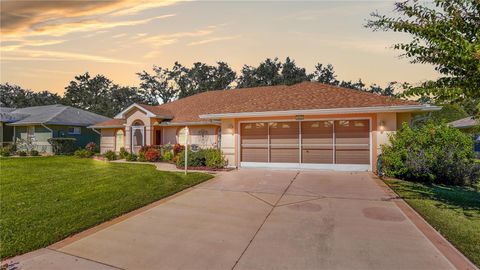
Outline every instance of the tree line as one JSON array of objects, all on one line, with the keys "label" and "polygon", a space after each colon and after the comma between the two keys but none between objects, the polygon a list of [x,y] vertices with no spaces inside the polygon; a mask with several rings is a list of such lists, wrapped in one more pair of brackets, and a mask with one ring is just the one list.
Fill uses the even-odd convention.
[{"label": "tree line", "polygon": [[[36,93],[11,84],[0,84],[0,106],[18,107],[62,103],[110,116],[134,102],[139,102],[155,105],[206,91],[215,90],[284,84],[289,85],[304,81],[314,81],[390,96],[394,95],[395,82],[389,83],[384,87],[374,84],[367,87],[362,81],[347,81],[338,79],[332,65],[317,64],[313,73],[307,73],[305,68],[297,66],[294,60],[287,57],[283,62],[276,59],[266,59],[257,66],[243,66],[238,75],[226,62],[218,62],[214,65],[197,62],[191,67],[187,67],[177,62],[170,68],[153,67],[152,71],[143,71],[137,74],[141,82],[138,87],[119,86],[101,74],[91,77],[89,72],[75,77],[65,89],[64,97],[45,91]],[[451,109],[454,114],[458,113],[480,117],[480,5],[478,0],[435,0],[431,3],[424,3],[414,0],[395,2],[393,12],[388,15],[373,12],[364,26],[375,31],[389,31],[405,33],[411,37],[410,41],[394,44],[394,49],[402,52],[401,56],[410,59],[412,64],[429,64],[442,75],[437,80],[428,80],[417,85],[401,84],[401,92],[397,97],[415,99],[421,102],[441,105]]]},{"label": "tree line", "polygon": [[0,105],[4,107],[23,107],[62,104],[84,109],[92,112],[111,117],[115,115],[133,103],[142,103],[152,105],[169,102],[207,91],[237,89],[261,86],[290,85],[305,81],[312,81],[364,91],[387,96],[394,96],[394,82],[388,84],[384,87],[374,84],[367,87],[361,80],[355,81],[339,80],[332,65],[316,64],[314,72],[308,73],[305,68],[298,66],[295,61],[288,57],[282,62],[277,58],[264,60],[257,66],[244,65],[238,75],[226,62],[218,62],[214,65],[198,62],[189,67],[183,65],[177,62],[170,68],[163,68],[155,65],[150,72],[144,71],[137,73],[140,82],[138,86],[123,86],[116,84],[105,76],[100,74],[93,76],[87,72],[77,76],[67,85],[63,96],[47,91],[35,92],[10,83],[0,84]]}]

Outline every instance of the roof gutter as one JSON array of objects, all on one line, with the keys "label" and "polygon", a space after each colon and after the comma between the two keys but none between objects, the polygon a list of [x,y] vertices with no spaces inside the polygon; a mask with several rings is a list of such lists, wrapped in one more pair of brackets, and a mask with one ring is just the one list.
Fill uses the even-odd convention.
[{"label": "roof gutter", "polygon": [[175,122],[177,123],[162,122],[156,126],[164,126],[162,127],[169,126],[190,126],[209,125],[216,125],[220,126],[222,124],[218,121],[207,121],[203,122]]},{"label": "roof gutter", "polygon": [[108,128],[123,128],[126,126],[122,125],[112,125],[108,126],[89,126],[86,128],[94,129],[99,128],[97,129]]},{"label": "roof gutter", "polygon": [[279,111],[248,112],[232,113],[208,114],[204,114],[199,116],[200,118],[205,119],[239,118],[242,117],[259,117],[280,116],[303,115],[317,115],[340,114],[344,114],[349,113],[353,114],[366,113],[397,112],[406,112],[421,111],[419,112],[437,111],[443,108],[439,106],[427,105],[405,105],[403,106],[387,106],[365,107],[344,108],[322,109],[295,110]]}]

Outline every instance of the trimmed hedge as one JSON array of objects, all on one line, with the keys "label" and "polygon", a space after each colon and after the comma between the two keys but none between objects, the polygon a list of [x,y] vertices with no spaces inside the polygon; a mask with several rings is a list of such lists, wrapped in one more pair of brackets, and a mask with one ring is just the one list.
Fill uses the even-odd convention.
[{"label": "trimmed hedge", "polygon": [[[225,159],[221,150],[212,148],[213,149],[199,149],[198,151],[194,152],[189,149],[187,155],[188,153],[188,166],[193,167],[204,167],[220,169],[218,168],[224,168],[226,163]],[[185,150],[184,150],[178,154],[176,163],[177,167],[185,167]]]},{"label": "trimmed hedge", "polygon": [[57,155],[66,155],[71,154],[75,151],[75,147],[76,139],[74,138],[49,138],[48,141],[52,146],[52,152]]}]

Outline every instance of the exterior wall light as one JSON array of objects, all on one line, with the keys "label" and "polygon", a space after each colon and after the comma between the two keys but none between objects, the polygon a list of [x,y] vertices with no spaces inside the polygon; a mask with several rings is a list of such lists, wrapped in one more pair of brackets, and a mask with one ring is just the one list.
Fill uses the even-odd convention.
[{"label": "exterior wall light", "polygon": [[382,134],[385,130],[385,122],[384,121],[380,121],[379,125],[379,129],[381,132]]}]

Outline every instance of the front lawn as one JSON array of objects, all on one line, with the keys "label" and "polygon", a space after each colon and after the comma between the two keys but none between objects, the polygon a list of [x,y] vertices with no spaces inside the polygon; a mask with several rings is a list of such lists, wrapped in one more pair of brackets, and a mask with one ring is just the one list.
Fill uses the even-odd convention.
[{"label": "front lawn", "polygon": [[8,257],[23,253],[49,245],[70,235],[173,194],[211,178],[210,174],[196,173],[190,173],[186,176],[182,173],[165,172],[159,171],[152,165],[141,164],[110,163],[88,159],[80,159],[73,157],[37,157],[33,158],[0,158],[0,240],[0,257]]},{"label": "front lawn", "polygon": [[411,206],[430,224],[455,246],[476,265],[480,267],[480,193],[479,189],[456,187],[439,186],[435,185],[431,186],[399,180],[386,180],[385,182],[394,190]]}]

